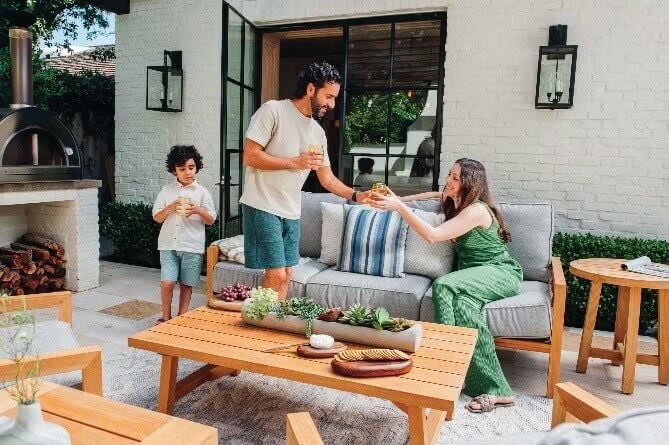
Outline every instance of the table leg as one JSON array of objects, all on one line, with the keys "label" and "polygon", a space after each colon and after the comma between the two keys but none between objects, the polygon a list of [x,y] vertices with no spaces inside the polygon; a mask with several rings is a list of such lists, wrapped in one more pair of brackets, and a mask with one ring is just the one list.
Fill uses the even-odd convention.
[{"label": "table leg", "polygon": [[637,358],[637,349],[641,295],[641,288],[630,288],[629,302],[623,361],[622,392],[626,394],[632,394],[634,390],[635,371]]},{"label": "table leg", "polygon": [[588,359],[590,354],[593,332],[596,320],[597,313],[601,292],[602,283],[599,281],[592,281],[590,289],[584,323],[577,362],[576,371],[580,373],[585,373],[587,369]]},{"label": "table leg", "polygon": [[409,425],[409,441],[410,445],[431,445],[437,443],[441,426],[445,418],[445,412],[438,410],[427,410],[426,408],[414,406],[407,406],[407,410]]},{"label": "table leg", "polygon": [[162,355],[162,360],[157,410],[159,412],[172,415],[176,398],[176,382],[178,366],[178,357]]},{"label": "table leg", "polygon": [[658,376],[659,383],[664,385],[669,384],[669,289],[658,290],[658,353],[659,357]]},{"label": "table leg", "polygon": [[[618,344],[624,342],[628,312],[629,302],[629,287],[623,286],[619,286],[618,288],[617,307],[616,312],[614,336],[612,348],[613,350],[617,350]],[[620,360],[615,360],[615,359],[610,362],[614,365],[620,365]]]}]

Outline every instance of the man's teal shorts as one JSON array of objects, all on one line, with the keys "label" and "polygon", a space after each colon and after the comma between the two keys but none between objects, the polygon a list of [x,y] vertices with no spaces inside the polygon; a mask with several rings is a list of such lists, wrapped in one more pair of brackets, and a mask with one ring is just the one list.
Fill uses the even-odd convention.
[{"label": "man's teal shorts", "polygon": [[246,205],[242,205],[244,244],[245,267],[255,269],[275,269],[295,266],[299,261],[300,220],[282,218],[278,216]]}]

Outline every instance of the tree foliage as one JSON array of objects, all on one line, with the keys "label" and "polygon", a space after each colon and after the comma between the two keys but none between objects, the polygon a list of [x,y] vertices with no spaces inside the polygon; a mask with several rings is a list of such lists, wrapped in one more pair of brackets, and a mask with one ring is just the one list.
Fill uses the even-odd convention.
[{"label": "tree foliage", "polygon": [[86,36],[89,40],[94,38],[109,26],[106,12],[90,5],[84,0],[3,0],[0,4],[0,49],[8,48],[8,27],[21,21],[34,22],[29,28],[33,34],[34,41],[49,46],[53,46],[53,39],[55,31],[63,31],[64,41],[60,46],[69,47],[71,41],[77,38],[79,33],[78,25],[81,25],[86,32]]}]

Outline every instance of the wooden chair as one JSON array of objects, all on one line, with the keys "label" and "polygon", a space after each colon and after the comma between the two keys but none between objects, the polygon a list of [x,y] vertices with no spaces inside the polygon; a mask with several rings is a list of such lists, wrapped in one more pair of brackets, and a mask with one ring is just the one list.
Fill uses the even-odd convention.
[{"label": "wooden chair", "polygon": [[561,262],[559,258],[553,256],[551,267],[551,275],[552,307],[551,336],[548,341],[543,340],[508,338],[499,337],[495,338],[495,343],[497,347],[548,353],[549,355],[549,362],[547,378],[547,386],[546,397],[553,398],[554,386],[559,382],[562,345],[564,328],[564,319],[566,300],[567,287]]},{"label": "wooden chair", "polygon": [[[41,368],[40,372],[41,376],[58,374],[80,370],[82,371],[82,387],[83,391],[102,396],[102,354],[100,346],[92,346],[78,347],[75,341],[72,348],[65,349],[55,352],[40,353],[37,357],[27,357],[26,364],[39,360]],[[71,335],[72,319],[72,294],[68,291],[8,297],[9,304],[8,311],[22,310],[24,302],[29,310],[57,307],[59,311],[59,320],[68,324]],[[15,365],[10,359],[0,359],[0,381],[6,381],[14,377]],[[37,321],[36,326],[42,323]]]},{"label": "wooden chair", "polygon": [[[560,424],[568,422],[582,422],[586,423],[618,414],[619,411],[573,383],[560,383],[555,386],[551,427],[553,428]],[[322,440],[311,417],[308,412],[287,414],[286,445],[323,445]]]}]

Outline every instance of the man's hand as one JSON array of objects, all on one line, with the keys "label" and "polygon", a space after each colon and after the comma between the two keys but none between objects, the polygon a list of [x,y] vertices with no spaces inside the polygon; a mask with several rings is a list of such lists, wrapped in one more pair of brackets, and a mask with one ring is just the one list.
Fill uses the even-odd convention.
[{"label": "man's hand", "polygon": [[295,168],[303,170],[318,170],[323,164],[323,160],[324,158],[322,154],[304,152],[297,157],[293,158],[295,162]]},{"label": "man's hand", "polygon": [[356,202],[363,204],[367,204],[371,202],[373,199],[372,193],[374,193],[370,190],[362,192],[357,192],[356,197]]}]

